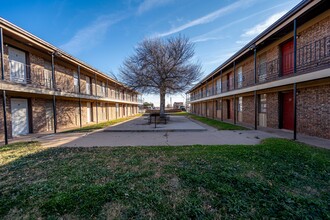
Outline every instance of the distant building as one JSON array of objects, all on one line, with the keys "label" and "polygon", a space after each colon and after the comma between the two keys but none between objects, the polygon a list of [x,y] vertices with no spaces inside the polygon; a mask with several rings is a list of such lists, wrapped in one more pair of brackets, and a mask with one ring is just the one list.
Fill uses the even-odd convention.
[{"label": "distant building", "polygon": [[181,107],[179,106],[184,106],[183,102],[174,102],[173,107],[174,109],[178,109]]}]

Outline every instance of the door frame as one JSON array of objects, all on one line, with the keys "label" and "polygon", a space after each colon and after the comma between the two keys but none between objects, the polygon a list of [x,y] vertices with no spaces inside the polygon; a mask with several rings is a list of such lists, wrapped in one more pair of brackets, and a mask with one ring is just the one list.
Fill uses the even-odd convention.
[{"label": "door frame", "polygon": [[28,128],[27,129],[27,134],[32,133],[33,133],[33,125],[32,120],[31,120],[33,116],[32,115],[32,110],[31,99],[24,97],[10,97],[10,105],[11,113],[10,111],[11,125],[11,133],[12,137],[16,137],[20,135],[21,134],[19,134],[15,136],[13,132],[14,131],[13,126],[13,115],[12,111],[13,111],[12,101],[16,99],[17,100],[26,100],[26,104],[27,104],[26,108],[27,112],[26,119],[27,117],[27,124]]}]

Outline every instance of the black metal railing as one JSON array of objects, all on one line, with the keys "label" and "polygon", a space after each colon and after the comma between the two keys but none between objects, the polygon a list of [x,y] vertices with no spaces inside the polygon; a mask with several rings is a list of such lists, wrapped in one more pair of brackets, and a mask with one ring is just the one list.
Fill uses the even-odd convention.
[{"label": "black metal railing", "polygon": [[[296,73],[294,73],[294,54],[293,52],[283,55],[278,58],[258,64],[256,70],[256,82],[254,79],[254,69],[246,71],[243,70],[242,75],[238,74],[235,76],[236,80],[234,82],[232,77],[226,79],[222,78],[222,84],[221,93],[223,93],[234,90],[249,87],[255,85],[274,81],[290,77],[297,75],[304,74],[328,68],[330,68],[330,35],[321,39],[305,44],[300,45],[299,42],[296,54]],[[204,97],[199,95],[193,95],[191,100],[197,100]],[[217,92],[212,95],[215,95],[220,93],[216,90]]]}]

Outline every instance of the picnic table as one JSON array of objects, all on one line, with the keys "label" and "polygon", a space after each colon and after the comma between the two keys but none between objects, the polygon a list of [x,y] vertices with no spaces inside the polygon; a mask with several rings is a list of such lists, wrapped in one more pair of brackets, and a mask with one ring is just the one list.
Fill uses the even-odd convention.
[{"label": "picnic table", "polygon": [[169,114],[160,115],[160,113],[150,113],[147,118],[148,120],[148,124],[151,124],[152,122],[153,121],[155,125],[155,129],[156,128],[156,124],[158,123],[162,123],[167,124],[167,123],[170,119],[170,118]]}]

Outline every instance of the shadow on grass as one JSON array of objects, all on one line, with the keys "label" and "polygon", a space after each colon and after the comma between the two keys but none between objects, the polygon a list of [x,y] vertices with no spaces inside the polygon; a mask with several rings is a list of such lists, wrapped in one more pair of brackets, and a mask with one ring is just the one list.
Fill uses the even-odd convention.
[{"label": "shadow on grass", "polygon": [[[31,151],[22,157],[17,154],[16,159],[0,165],[0,218],[16,219],[29,218],[45,218],[49,219],[66,218],[113,218],[126,219],[130,218],[157,219],[206,218],[210,219],[227,218],[310,218],[325,219],[329,217],[330,180],[329,176],[330,164],[330,151],[311,147],[296,142],[280,139],[268,139],[256,146],[199,146],[165,147],[127,147],[109,148],[105,147],[83,148],[64,148],[38,149],[37,143],[29,143],[24,145],[34,145],[36,152]],[[13,148],[13,151],[24,151],[28,146],[21,145]],[[1,147],[0,155],[9,150]]]}]

